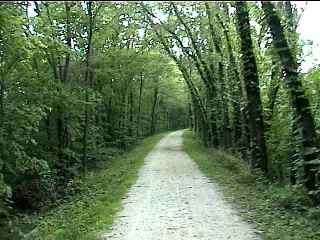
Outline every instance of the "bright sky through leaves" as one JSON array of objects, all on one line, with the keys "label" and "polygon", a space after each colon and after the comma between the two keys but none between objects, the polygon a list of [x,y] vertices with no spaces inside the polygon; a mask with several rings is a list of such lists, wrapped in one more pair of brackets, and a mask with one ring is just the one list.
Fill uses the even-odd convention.
[{"label": "bright sky through leaves", "polygon": [[[320,21],[320,2],[316,1],[293,1],[299,8],[303,8],[304,10],[301,17],[297,31],[300,33],[301,39],[305,42],[313,43],[312,45],[308,44],[303,48],[304,52],[304,60],[301,65],[302,72],[306,72],[310,69],[316,65],[320,64],[320,32],[317,25]],[[28,12],[31,17],[35,16],[36,14],[33,9],[34,5],[31,1],[31,5]]]},{"label": "bright sky through leaves", "polygon": [[320,21],[320,2],[316,1],[296,1],[294,2],[299,8],[300,6],[305,9],[303,13],[297,30],[301,35],[301,39],[305,41],[311,40],[313,42],[313,46],[305,46],[304,48],[305,60],[302,64],[302,71],[306,71],[318,64],[320,64],[319,59],[320,61],[320,33],[317,25]]}]

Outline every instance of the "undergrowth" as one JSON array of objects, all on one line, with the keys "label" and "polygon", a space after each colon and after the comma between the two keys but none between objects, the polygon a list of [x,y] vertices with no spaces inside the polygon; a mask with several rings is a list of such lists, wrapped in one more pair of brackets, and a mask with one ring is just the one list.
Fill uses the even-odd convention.
[{"label": "undergrowth", "polygon": [[271,183],[259,172],[251,172],[248,166],[244,161],[237,158],[228,153],[215,149],[210,149],[203,146],[203,144],[194,137],[191,131],[184,132],[184,149],[197,164],[202,171],[209,177],[215,180],[223,190],[225,199],[238,209],[241,215],[257,229],[265,240],[315,240],[320,239],[320,207],[313,207],[310,200],[302,189],[291,187],[293,186],[282,186]]},{"label": "undergrowth", "polygon": [[[14,223],[21,229],[29,229],[28,233],[23,233],[21,230],[19,235],[14,239],[41,240],[90,240],[97,239],[97,235],[101,232],[107,231],[112,224],[115,213],[121,208],[121,200],[126,193],[128,189],[136,180],[138,171],[142,164],[145,157],[159,141],[164,135],[164,133],[147,138],[140,144],[139,144],[130,151],[105,162],[104,166],[99,170],[90,171],[87,177],[74,179],[69,185],[67,190],[71,193],[55,207],[50,210],[40,214],[32,215],[25,215],[20,220]],[[6,239],[1,237],[0,232],[0,239]],[[11,237],[7,239],[13,239],[12,235]]]}]

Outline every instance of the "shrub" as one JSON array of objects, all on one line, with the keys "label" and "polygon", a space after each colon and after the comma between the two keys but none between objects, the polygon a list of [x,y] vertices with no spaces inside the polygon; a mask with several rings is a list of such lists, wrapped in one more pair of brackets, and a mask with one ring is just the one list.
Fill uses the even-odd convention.
[{"label": "shrub", "polygon": [[312,206],[312,202],[305,191],[302,189],[298,187],[293,187],[289,186],[281,187],[270,185],[269,189],[270,195],[271,200],[274,202],[277,207],[289,210],[289,209],[294,210],[298,210],[300,211]]}]

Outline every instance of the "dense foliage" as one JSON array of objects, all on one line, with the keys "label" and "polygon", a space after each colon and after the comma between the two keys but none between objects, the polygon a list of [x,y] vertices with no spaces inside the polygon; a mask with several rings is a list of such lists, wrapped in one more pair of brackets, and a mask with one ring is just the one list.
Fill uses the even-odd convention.
[{"label": "dense foliage", "polygon": [[318,87],[316,78],[317,68],[304,75],[300,73],[300,64],[303,60],[302,44],[296,31],[300,17],[301,11],[289,1],[273,3],[267,1],[259,2],[235,1],[237,2],[189,2],[181,3],[167,2],[160,4],[140,4],[142,11],[156,36],[168,55],[174,60],[181,71],[191,96],[192,108],[192,126],[196,134],[203,140],[206,145],[241,153],[243,159],[247,160],[252,169],[261,171],[271,180],[286,184],[296,185],[307,189],[310,197],[317,201],[319,200],[319,145],[317,133],[318,123],[317,109],[318,103]]},{"label": "dense foliage", "polygon": [[[13,2],[0,4],[1,51],[0,140],[1,153],[0,164],[1,216],[7,215],[10,205],[24,209],[35,209],[46,205],[48,201],[54,201],[63,195],[65,186],[76,176],[86,173],[88,168],[96,166],[98,162],[107,160],[116,153],[128,149],[136,140],[160,131],[187,127],[187,101],[180,75],[172,61],[157,48],[150,49],[143,37],[139,35],[139,22],[132,16],[129,4],[108,4],[92,2],[59,2],[54,3],[44,2]],[[34,11],[31,17],[29,12],[33,7]]]},{"label": "dense foliage", "polygon": [[259,2],[105,2],[83,1],[75,2],[18,1],[0,3],[0,198],[0,218],[5,219],[12,214],[12,208],[28,210],[41,208],[65,195],[65,187],[77,176],[86,175],[89,169],[96,167],[117,153],[125,151],[139,139],[157,132],[190,127],[205,145],[238,153],[248,162],[252,170],[261,172],[271,181],[306,189],[308,194],[316,204],[319,199],[319,144],[317,131],[319,127],[319,69],[315,68],[305,74],[300,73],[300,64],[303,60],[302,44],[296,31],[301,13],[290,1],[272,3],[267,1]]}]

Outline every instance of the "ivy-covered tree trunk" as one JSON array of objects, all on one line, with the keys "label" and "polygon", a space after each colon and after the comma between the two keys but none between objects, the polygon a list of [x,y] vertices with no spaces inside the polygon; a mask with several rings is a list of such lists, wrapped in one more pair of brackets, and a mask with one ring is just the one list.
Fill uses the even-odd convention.
[{"label": "ivy-covered tree trunk", "polygon": [[[220,25],[223,31],[226,42],[225,42],[227,49],[228,58],[227,73],[229,84],[231,87],[230,91],[233,99],[232,104],[233,109],[234,113],[233,122],[233,137],[232,135],[233,141],[233,146],[239,148],[245,158],[245,150],[248,146],[247,141],[246,134],[247,136],[247,131],[242,130],[244,126],[248,125],[245,119],[244,113],[241,109],[241,104],[243,104],[243,96],[241,86],[241,81],[234,54],[234,49],[232,48],[229,31],[219,14],[216,14],[217,18]],[[230,21],[229,14],[229,10],[226,2],[223,2],[223,11],[227,20]]]},{"label": "ivy-covered tree trunk", "polygon": [[154,134],[156,130],[156,120],[157,122],[156,115],[158,100],[158,96],[159,98],[158,94],[159,90],[158,88],[158,84],[157,84],[154,89],[153,102],[151,112],[151,118],[150,131],[150,135]]},{"label": "ivy-covered tree trunk", "polygon": [[[277,94],[280,86],[280,68],[273,53],[272,54],[272,64],[271,77],[268,92],[268,100],[266,108],[265,121],[265,129],[267,132],[270,128],[274,110],[274,108],[276,101]],[[272,48],[272,52],[274,51]]]},{"label": "ivy-covered tree trunk", "polygon": [[229,104],[227,98],[224,96],[228,94],[228,90],[226,87],[225,80],[226,80],[224,71],[223,64],[221,61],[219,64],[219,69],[220,89],[219,99],[221,102],[221,110],[222,122],[221,120],[222,126],[221,143],[224,148],[227,149],[232,146],[231,145],[231,131],[230,127],[229,110]]},{"label": "ivy-covered tree trunk", "polygon": [[305,95],[301,80],[298,73],[298,65],[294,55],[291,51],[287,40],[285,36],[283,27],[281,24],[280,19],[276,13],[273,4],[270,2],[262,2],[262,7],[268,23],[273,38],[273,42],[280,59],[285,75],[285,81],[291,105],[294,111],[295,121],[296,121],[302,146],[301,150],[304,161],[305,187],[310,191],[314,191],[316,188],[316,180],[319,169],[319,150],[315,128],[314,120],[310,108],[310,103],[308,99]]},{"label": "ivy-covered tree trunk", "polygon": [[250,31],[249,17],[246,2],[240,1],[235,2],[236,10],[237,28],[240,39],[241,53],[241,58],[243,66],[243,74],[247,99],[249,123],[250,137],[251,164],[253,168],[260,168],[263,172],[267,173],[268,171],[267,156],[265,139],[264,132],[264,128],[261,102],[258,78],[257,67],[253,51],[253,46]]},{"label": "ivy-covered tree trunk", "polygon": [[[213,146],[218,147],[219,145],[219,141],[220,137],[219,132],[220,132],[217,126],[218,126],[218,119],[219,115],[217,109],[218,107],[216,102],[216,98],[215,89],[210,88],[210,89],[206,91],[208,92],[206,96],[207,104],[206,110],[206,114],[208,117],[208,134],[207,132],[208,136],[204,134],[202,135],[206,136],[202,139],[206,139],[205,142],[207,146]],[[206,124],[205,126],[203,122],[202,127],[206,129]]]},{"label": "ivy-covered tree trunk", "polygon": [[[5,116],[4,103],[4,98],[5,86],[3,74],[1,74],[0,79],[0,128],[4,127],[3,126]],[[2,70],[1,73],[3,72]]]}]

